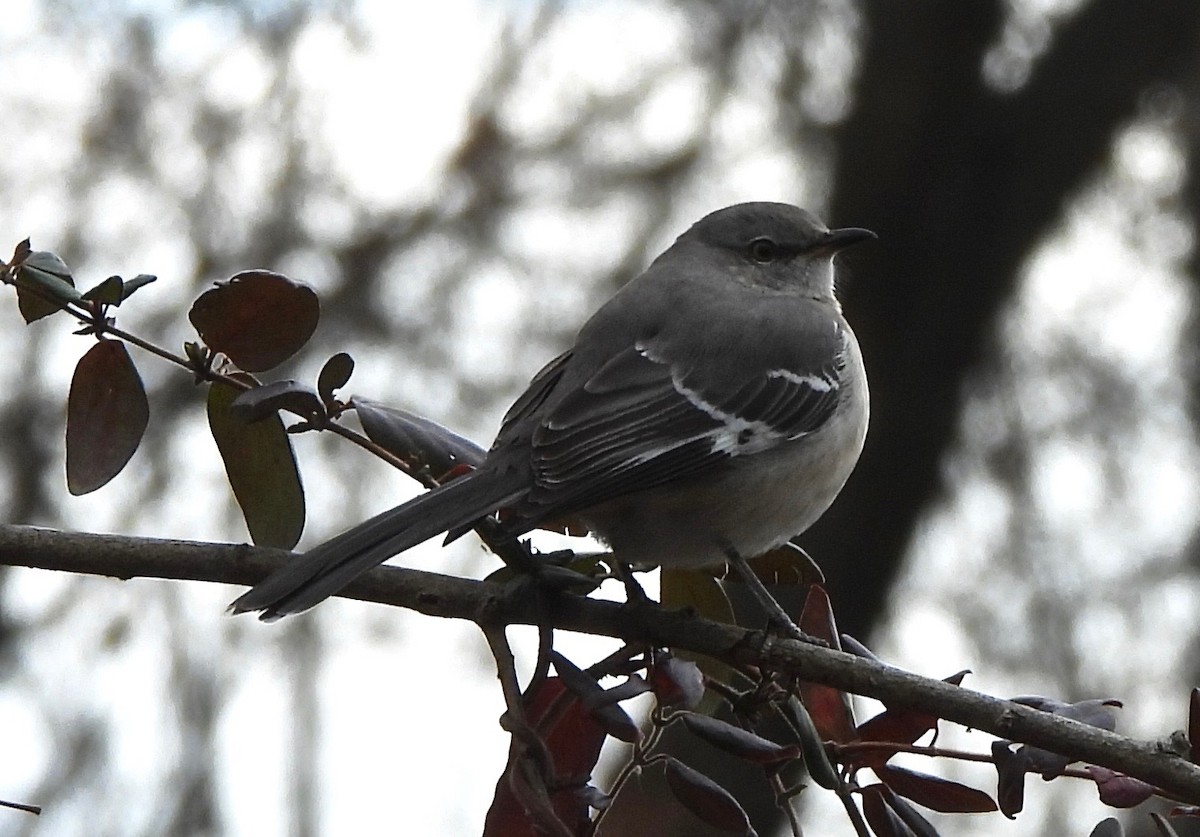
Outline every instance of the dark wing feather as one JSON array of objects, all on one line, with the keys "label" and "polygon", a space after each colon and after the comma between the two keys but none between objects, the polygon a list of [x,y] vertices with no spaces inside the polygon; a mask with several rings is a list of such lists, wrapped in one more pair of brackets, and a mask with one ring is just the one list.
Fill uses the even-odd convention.
[{"label": "dark wing feather", "polygon": [[708,361],[688,370],[671,361],[658,346],[630,346],[613,357],[576,389],[548,406],[532,435],[533,488],[522,505],[522,516],[531,522],[548,515],[581,510],[614,498],[719,468],[737,456],[760,452],[818,429],[837,408],[846,337],[839,329],[824,343],[807,342],[805,356],[782,366],[771,357],[728,359],[726,363]]}]

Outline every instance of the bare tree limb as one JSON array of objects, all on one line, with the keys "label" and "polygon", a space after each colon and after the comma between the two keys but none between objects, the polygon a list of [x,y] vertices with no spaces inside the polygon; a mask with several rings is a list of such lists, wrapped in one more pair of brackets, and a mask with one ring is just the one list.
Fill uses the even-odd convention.
[{"label": "bare tree limb", "polygon": [[[880,700],[891,707],[917,708],[958,724],[1116,770],[1152,784],[1188,803],[1200,804],[1200,768],[1174,752],[1167,743],[1136,740],[864,658],[752,630],[706,620],[686,612],[644,607],[629,609],[622,604],[572,596],[530,596],[524,579],[505,584],[465,579],[399,567],[380,567],[362,576],[343,591],[344,597],[408,608],[431,616],[469,620],[482,625],[516,624],[539,625],[698,652],[740,666],[751,665],[794,674],[801,678]],[[130,579],[140,577],[245,584],[255,583],[290,557],[288,552],[251,546],[76,533],[9,525],[0,527],[0,564]]]}]

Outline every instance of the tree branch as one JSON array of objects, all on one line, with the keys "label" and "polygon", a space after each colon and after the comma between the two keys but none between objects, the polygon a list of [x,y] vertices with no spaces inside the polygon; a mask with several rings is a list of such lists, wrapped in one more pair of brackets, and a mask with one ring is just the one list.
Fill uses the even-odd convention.
[{"label": "tree branch", "polygon": [[[800,678],[880,700],[890,707],[917,708],[961,725],[1036,746],[1139,778],[1194,804],[1200,804],[1200,769],[1161,743],[1136,740],[944,682],[920,676],[869,659],[708,620],[684,612],[645,607],[630,609],[619,603],[562,595],[529,596],[526,578],[504,584],[466,579],[399,567],[380,567],[365,574],[343,590],[342,597],[408,608],[434,617],[467,619],[478,624],[516,624],[539,625],[698,652],[740,666],[751,665],[794,674]],[[122,578],[146,577],[252,585],[291,556],[286,551],[238,545],[64,532],[3,524],[0,528],[0,564]]]}]

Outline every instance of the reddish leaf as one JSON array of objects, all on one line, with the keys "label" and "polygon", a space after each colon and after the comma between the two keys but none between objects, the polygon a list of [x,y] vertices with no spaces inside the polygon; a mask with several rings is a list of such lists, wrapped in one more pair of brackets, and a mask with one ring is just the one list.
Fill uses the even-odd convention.
[{"label": "reddish leaf", "polygon": [[[801,698],[823,740],[830,740],[841,743],[853,740],[856,731],[848,696],[840,690],[820,684],[801,682],[800,687]],[[840,648],[838,631],[828,595],[821,585],[813,584],[809,589],[798,627],[807,634],[825,640],[834,649]]]},{"label": "reddish leaf", "polygon": [[[551,677],[545,680],[535,696],[527,700],[527,717],[531,725],[540,730],[546,747],[552,758],[555,772],[551,800],[558,817],[576,833],[580,833],[589,821],[589,806],[597,802],[587,784],[598,760],[606,733],[576,697],[567,697],[564,704],[558,700],[565,690],[560,679]],[[499,781],[485,822],[484,837],[526,837],[534,832],[532,823],[512,789],[509,779],[513,767],[510,763]],[[549,719],[546,714],[553,705],[560,709]]]},{"label": "reddish leaf", "polygon": [[764,738],[754,733],[718,719],[690,712],[682,712],[677,716],[691,733],[718,748],[739,758],[760,764],[772,764],[793,759],[799,756],[801,748],[794,746],[784,746]]},{"label": "reddish leaf", "polygon": [[[911,744],[927,733],[936,729],[937,719],[927,713],[906,709],[884,711],[858,726],[856,739],[861,741],[903,744]],[[898,751],[894,749],[869,749],[856,754],[853,761],[848,765],[851,769],[882,766]]]},{"label": "reddish leaf", "polygon": [[699,705],[704,694],[704,677],[699,667],[694,661],[682,659],[669,652],[661,652],[656,657],[654,666],[650,670],[650,684],[657,700],[662,705],[694,710]]},{"label": "reddish leaf", "polygon": [[148,423],[149,407],[142,381],[124,344],[115,340],[100,340],[80,359],[73,376],[67,405],[66,449],[67,488],[74,495],[86,494],[104,485],[122,470],[138,447]]},{"label": "reddish leaf", "polygon": [[355,365],[353,358],[348,353],[340,352],[330,357],[323,366],[318,376],[318,391],[322,400],[328,403],[332,402],[335,392],[346,384],[351,376]]},{"label": "reddish leaf", "polygon": [[1194,763],[1200,763],[1200,688],[1193,688],[1190,693],[1189,704],[1188,736],[1189,744],[1189,758]]},{"label": "reddish leaf", "polygon": [[203,340],[210,348],[223,353],[242,369],[251,372],[265,371],[278,365],[299,350],[311,337],[319,318],[319,300],[312,289],[283,275],[263,270],[241,272],[202,294],[191,307],[188,317]]},{"label": "reddish leaf", "polygon": [[1137,806],[1155,794],[1155,787],[1143,781],[1103,767],[1088,764],[1085,768],[1096,784],[1101,802],[1111,807],[1120,808],[1129,808]]},{"label": "reddish leaf", "polygon": [[997,805],[988,794],[953,781],[895,766],[883,766],[876,769],[876,773],[883,782],[896,793],[925,807],[943,813],[983,813],[997,810]]},{"label": "reddish leaf", "polygon": [[278,413],[249,424],[231,415],[231,405],[240,392],[227,385],[216,383],[210,386],[207,405],[210,430],[223,460],[227,475],[253,541],[257,545],[291,549],[298,541],[305,522],[305,502],[299,472],[290,440]]},{"label": "reddish leaf", "polygon": [[734,797],[722,787],[701,773],[673,758],[667,757],[665,761],[665,778],[674,797],[703,822],[725,832],[747,835],[755,834],[744,810]]},{"label": "reddish leaf", "polygon": [[[892,742],[911,745],[928,732],[936,732],[939,719],[936,715],[918,710],[906,708],[889,708],[860,725],[856,732],[856,740],[871,742]],[[884,764],[895,754],[896,750],[869,750],[858,754],[850,765],[851,769]],[[944,682],[960,685],[962,680],[968,672],[964,670],[945,678]],[[867,654],[871,654],[865,648],[861,648]]]}]

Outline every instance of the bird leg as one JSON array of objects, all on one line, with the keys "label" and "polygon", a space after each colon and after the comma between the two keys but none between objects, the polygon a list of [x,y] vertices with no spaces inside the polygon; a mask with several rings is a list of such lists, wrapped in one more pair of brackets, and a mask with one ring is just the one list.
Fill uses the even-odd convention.
[{"label": "bird leg", "polygon": [[730,545],[726,544],[723,549],[729,565],[738,574],[767,614],[769,625],[782,634],[801,641],[821,645],[828,645],[823,640],[805,633],[795,623],[772,595],[742,555]]},{"label": "bird leg", "polygon": [[639,607],[651,604],[651,600],[635,577],[632,567],[625,562],[615,558],[612,562],[613,572],[625,587],[628,604],[634,607]]}]

